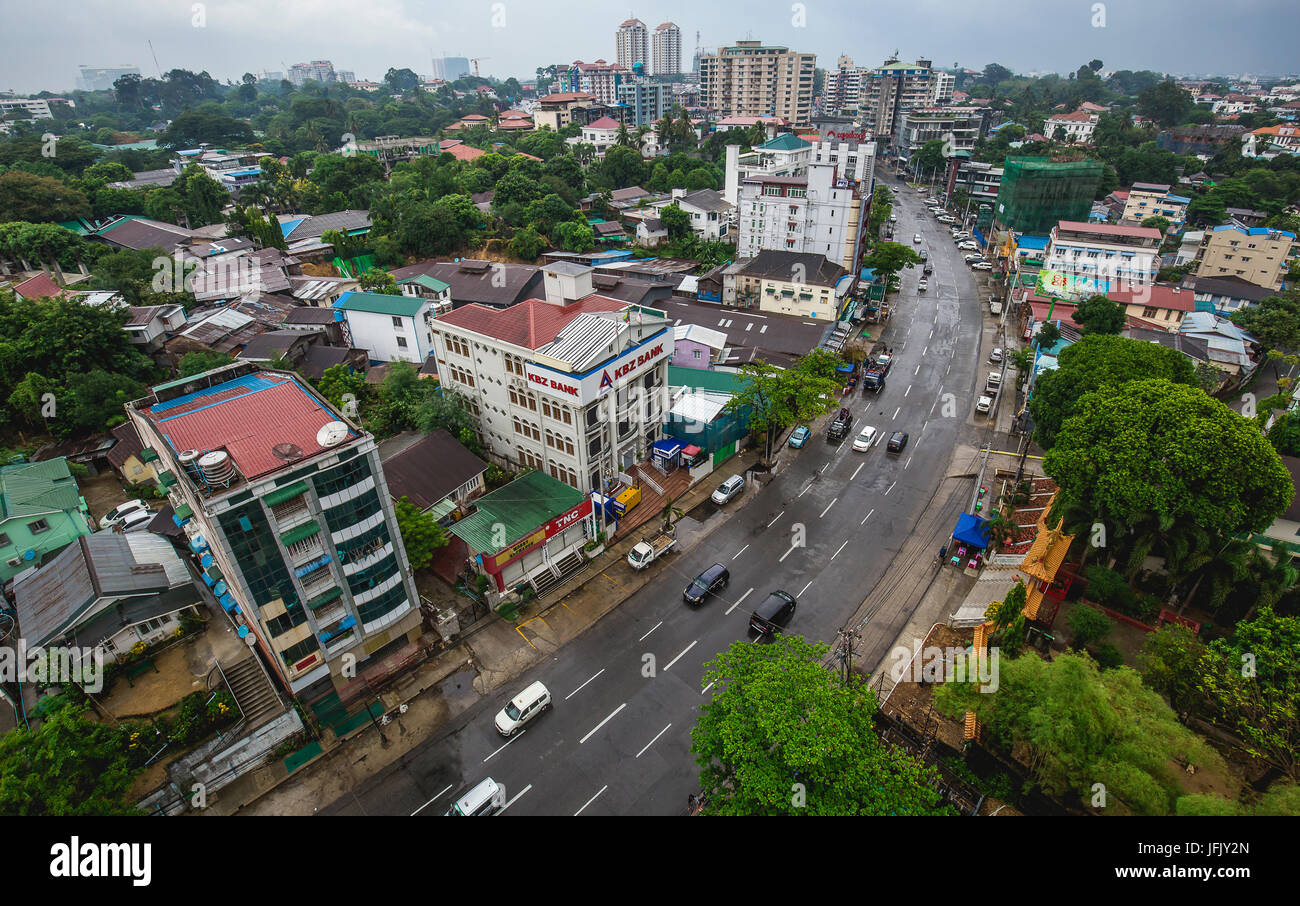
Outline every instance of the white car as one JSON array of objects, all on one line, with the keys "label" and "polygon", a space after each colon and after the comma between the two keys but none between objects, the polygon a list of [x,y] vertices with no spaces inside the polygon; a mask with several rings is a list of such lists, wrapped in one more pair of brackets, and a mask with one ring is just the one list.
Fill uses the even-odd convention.
[{"label": "white car", "polygon": [[965,262],[969,264],[981,261],[983,260],[983,256],[978,254],[968,254],[964,256]]},{"label": "white car", "polygon": [[922,240],[921,239],[921,235],[918,233],[914,235],[913,244],[920,244]]},{"label": "white car", "polygon": [[1000,348],[994,348],[990,353],[988,361],[993,364],[1000,364],[1003,359],[1003,350]]},{"label": "white car", "polygon": [[890,222],[897,222],[898,218],[896,214],[891,213],[890,218]]},{"label": "white car", "polygon": [[957,248],[963,250],[973,251],[978,251],[979,245],[972,240],[964,240],[958,244]]},{"label": "white car", "polygon": [[135,532],[145,530],[153,520],[155,515],[151,510],[133,510],[127,514],[119,525],[123,532]]},{"label": "white car", "polygon": [[973,270],[982,271],[990,271],[993,269],[993,265],[986,261],[982,261],[972,264],[971,266]]},{"label": "white car", "polygon": [[129,515],[141,512],[149,512],[147,505],[141,500],[137,499],[120,504],[111,510],[102,517],[99,524],[100,529],[109,529],[124,522]]},{"label": "white car", "polygon": [[496,715],[495,726],[499,734],[505,737],[511,737],[521,731],[524,725],[540,714],[550,710],[552,706],[551,696],[547,688],[540,682],[534,682],[517,695]]},{"label": "white car", "polygon": [[977,413],[985,414],[989,412],[993,401],[991,396],[982,395],[977,402],[976,409]]},{"label": "white car", "polygon": [[723,481],[710,497],[714,503],[722,506],[741,494],[745,484],[745,480],[743,476],[737,475]]},{"label": "white car", "polygon": [[926,291],[928,288],[928,284],[927,279],[923,277],[919,280],[918,285],[918,291]]},{"label": "white car", "polygon": [[860,452],[869,450],[873,443],[877,437],[877,428],[870,426],[864,426],[853,442],[853,449]]}]

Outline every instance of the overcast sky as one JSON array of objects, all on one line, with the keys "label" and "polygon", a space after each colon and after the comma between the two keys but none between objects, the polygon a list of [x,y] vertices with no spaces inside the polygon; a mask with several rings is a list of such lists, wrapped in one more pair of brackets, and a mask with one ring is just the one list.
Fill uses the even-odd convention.
[{"label": "overcast sky", "polygon": [[614,31],[631,14],[652,29],[662,21],[674,21],[683,31],[683,61],[688,67],[699,30],[702,46],[713,47],[749,37],[818,55],[818,66],[831,66],[845,52],[859,65],[877,65],[896,48],[903,60],[932,59],[936,65],[977,69],[997,61],[1019,72],[1072,70],[1093,57],[1102,59],[1107,69],[1149,69],[1179,73],[1284,74],[1300,72],[1300,3],[1295,0],[969,0],[807,0],[803,3],[733,0],[625,4],[603,0],[467,0],[463,2],[403,0],[66,0],[53,3],[0,0],[0,18],[7,34],[0,60],[0,91],[71,90],[79,67],[136,64],[147,77],[174,68],[206,70],[218,80],[237,79],[245,72],[279,71],[296,62],[325,58],[363,78],[379,80],[390,66],[429,74],[431,55],[487,57],[480,65],[483,75],[530,77],[538,66],[576,60],[615,59]]}]

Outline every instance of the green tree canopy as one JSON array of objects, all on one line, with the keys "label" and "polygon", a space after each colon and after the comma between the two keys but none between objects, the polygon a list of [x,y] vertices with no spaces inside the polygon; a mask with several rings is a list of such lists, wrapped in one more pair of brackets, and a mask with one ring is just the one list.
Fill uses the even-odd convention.
[{"label": "green tree canopy", "polygon": [[1300,351],[1300,288],[1292,287],[1276,296],[1263,299],[1258,304],[1241,308],[1230,315],[1231,321],[1253,336],[1268,350]]},{"label": "green tree canopy", "polygon": [[231,364],[235,361],[231,356],[213,351],[195,351],[184,354],[178,362],[178,372],[181,377],[185,377],[202,373]]},{"label": "green tree canopy", "polygon": [[707,665],[704,682],[713,686],[712,699],[701,707],[700,720],[692,732],[692,750],[701,769],[701,787],[708,800],[707,813],[717,815],[951,815],[951,810],[942,804],[933,771],[901,750],[882,743],[871,725],[877,702],[867,686],[848,686],[819,663],[829,646],[782,634],[768,646],[737,642]]},{"label": "green tree canopy", "polygon": [[66,221],[91,216],[91,207],[88,199],[84,193],[69,186],[60,180],[15,170],[0,173],[0,222],[25,221],[33,223]]},{"label": "green tree canopy", "polygon": [[395,503],[395,512],[402,540],[411,569],[416,570],[429,566],[437,549],[446,546],[450,541],[449,536],[431,513],[420,512],[405,495]]},{"label": "green tree canopy", "polygon": [[1083,334],[1100,334],[1119,335],[1126,323],[1125,309],[1104,295],[1094,295],[1078,303],[1073,319],[1083,325]]}]

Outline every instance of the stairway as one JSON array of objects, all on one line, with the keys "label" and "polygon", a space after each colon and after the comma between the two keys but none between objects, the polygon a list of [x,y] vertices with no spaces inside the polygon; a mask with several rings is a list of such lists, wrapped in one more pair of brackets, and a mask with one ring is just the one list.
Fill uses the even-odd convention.
[{"label": "stairway", "polygon": [[247,728],[251,730],[280,714],[285,709],[261,666],[254,655],[246,658],[233,665],[221,664],[221,671],[225,677],[228,689],[235,698],[246,722]]},{"label": "stairway", "polygon": [[574,551],[560,561],[552,563],[549,570],[541,573],[530,581],[539,597],[559,584],[569,575],[581,567],[585,561],[580,552]]}]

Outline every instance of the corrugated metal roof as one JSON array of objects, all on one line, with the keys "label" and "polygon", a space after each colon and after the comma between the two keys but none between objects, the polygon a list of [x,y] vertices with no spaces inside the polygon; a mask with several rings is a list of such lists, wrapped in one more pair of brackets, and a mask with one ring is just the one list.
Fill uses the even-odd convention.
[{"label": "corrugated metal roof", "polygon": [[354,291],[342,294],[332,307],[348,311],[353,311],[405,317],[414,317],[422,307],[428,304],[428,300],[418,297]]},{"label": "corrugated metal roof", "polygon": [[[554,518],[581,504],[586,497],[584,493],[539,471],[533,471],[477,500],[478,512],[452,525],[449,530],[464,541],[474,551],[484,554],[495,554],[523,538]],[[499,546],[493,541],[503,537],[506,541]],[[503,528],[494,532],[497,524]]]},{"label": "corrugated metal roof", "polygon": [[76,481],[70,473],[66,459],[58,458],[42,462],[13,464],[0,468],[0,518],[7,518],[79,509],[81,495]]}]

